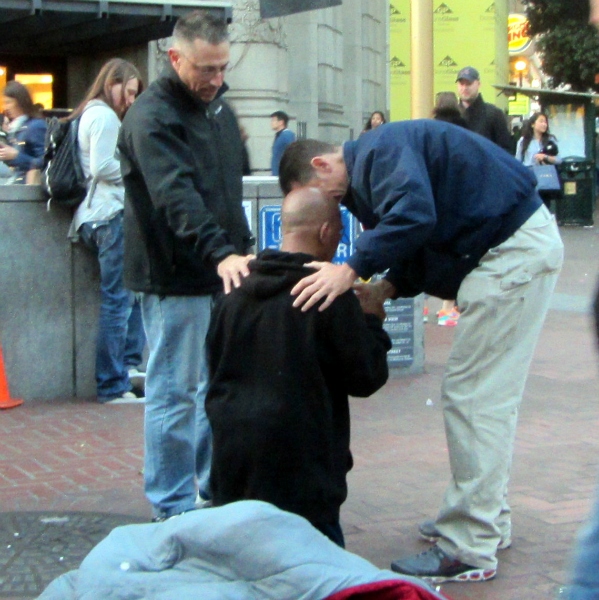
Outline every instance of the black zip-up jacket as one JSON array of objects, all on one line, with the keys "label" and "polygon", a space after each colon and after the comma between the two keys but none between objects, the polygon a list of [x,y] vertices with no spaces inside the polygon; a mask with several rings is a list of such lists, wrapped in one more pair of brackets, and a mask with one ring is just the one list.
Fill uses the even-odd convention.
[{"label": "black zip-up jacket", "polygon": [[194,98],[170,66],[166,73],[152,84],[134,103],[124,118],[119,137],[121,163],[126,193],[124,219],[125,243],[124,276],[126,286],[135,291],[164,295],[205,295],[221,290],[223,285],[216,272],[217,263],[232,253],[244,254],[251,245],[251,235],[242,206],[242,181],[243,147],[238,124],[232,110],[220,97],[228,87],[222,87],[217,98],[208,105]]},{"label": "black zip-up jacket", "polygon": [[363,397],[371,395],[386,382],[388,375],[386,354],[391,345],[379,319],[362,311],[352,290],[339,297],[322,313],[315,307],[305,313],[293,307],[290,292],[295,283],[313,271],[302,266],[314,259],[310,255],[266,250],[249,264],[251,273],[240,285],[216,304],[207,339],[211,383],[206,396],[206,410],[213,430],[213,458],[211,474],[211,490],[215,506],[244,499],[264,500],[316,523],[330,523],[339,519],[339,509],[347,494],[346,475],[352,465],[348,395]]},{"label": "black zip-up jacket", "polygon": [[512,145],[511,137],[509,132],[505,115],[498,107],[484,101],[480,93],[473,102],[465,109],[463,109],[463,116],[470,130],[483,136],[492,141],[502,148],[511,153]]}]

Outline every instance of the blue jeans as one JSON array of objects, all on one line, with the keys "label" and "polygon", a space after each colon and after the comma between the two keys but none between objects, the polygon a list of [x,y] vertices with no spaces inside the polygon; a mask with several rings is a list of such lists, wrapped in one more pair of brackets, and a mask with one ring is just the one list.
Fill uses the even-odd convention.
[{"label": "blue jeans", "polygon": [[131,310],[127,324],[127,334],[125,347],[124,362],[126,367],[138,367],[143,361],[143,352],[146,341],[143,325],[140,301],[135,294],[131,293]]},{"label": "blue jeans", "polygon": [[594,505],[587,522],[579,534],[572,576],[572,582],[567,589],[566,600],[596,600],[599,596],[599,489],[598,487]]},{"label": "blue jeans", "polygon": [[212,436],[205,410],[205,398],[208,381],[205,344],[212,309],[212,296],[160,296],[142,293],[141,302],[143,319],[149,346],[149,357],[146,374],[145,433],[145,463],[144,474],[146,495],[152,506],[155,517],[168,517],[194,508],[197,490],[205,500],[210,498],[209,479],[212,450]]},{"label": "blue jeans", "polygon": [[132,293],[125,289],[123,282],[123,215],[122,211],[110,220],[84,223],[78,232],[83,243],[97,254],[100,268],[100,281],[101,301],[96,349],[96,377],[98,401],[103,402],[119,396],[132,389],[124,359],[126,351],[128,320],[131,310]]}]

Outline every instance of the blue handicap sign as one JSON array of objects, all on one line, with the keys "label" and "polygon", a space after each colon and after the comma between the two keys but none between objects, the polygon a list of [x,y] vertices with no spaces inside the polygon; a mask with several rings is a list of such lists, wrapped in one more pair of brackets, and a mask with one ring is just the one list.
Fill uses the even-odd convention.
[{"label": "blue handicap sign", "polygon": [[[280,212],[280,206],[276,205],[265,206],[260,209],[259,228],[259,249],[263,250],[267,248],[275,249],[279,249],[282,239]],[[355,239],[355,218],[345,207],[341,207],[341,212],[343,228],[343,234],[335,256],[332,262],[338,264],[346,262],[353,252]]]},{"label": "blue handicap sign", "polygon": [[279,249],[282,240],[280,210],[280,206],[265,206],[260,209],[259,228],[259,250],[263,250],[267,248],[275,249]]}]

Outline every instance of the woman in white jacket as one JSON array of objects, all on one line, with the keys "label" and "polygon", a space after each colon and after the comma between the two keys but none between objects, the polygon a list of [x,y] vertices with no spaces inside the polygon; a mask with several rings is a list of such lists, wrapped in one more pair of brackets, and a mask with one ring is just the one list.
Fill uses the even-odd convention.
[{"label": "woman in white jacket", "polygon": [[131,63],[115,57],[104,65],[81,103],[68,119],[79,118],[78,139],[81,163],[88,182],[87,196],[76,210],[69,233],[72,240],[81,239],[98,257],[101,282],[101,303],[97,342],[96,365],[97,399],[100,403],[143,401],[132,388],[125,358],[127,351],[128,320],[138,331],[129,331],[129,344],[144,346],[143,330],[139,325],[132,294],[123,287],[123,225],[124,189],[117,147],[117,141],[122,118],[143,87],[139,72]]}]

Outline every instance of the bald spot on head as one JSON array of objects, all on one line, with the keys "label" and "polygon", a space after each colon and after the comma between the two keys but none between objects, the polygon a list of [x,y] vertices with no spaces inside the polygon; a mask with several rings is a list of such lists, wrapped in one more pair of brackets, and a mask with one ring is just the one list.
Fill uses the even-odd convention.
[{"label": "bald spot on head", "polygon": [[341,232],[341,222],[339,206],[337,202],[331,199],[327,199],[317,187],[302,187],[293,189],[284,199],[281,210],[281,217],[283,240],[281,250],[291,252],[303,252],[311,254],[320,260],[331,260],[338,244]]},{"label": "bald spot on head", "polygon": [[339,210],[337,202],[326,199],[320,190],[314,187],[303,187],[295,189],[288,194],[283,201],[281,212],[281,218],[283,233],[301,228],[306,228],[319,227],[324,223],[334,217]]}]

